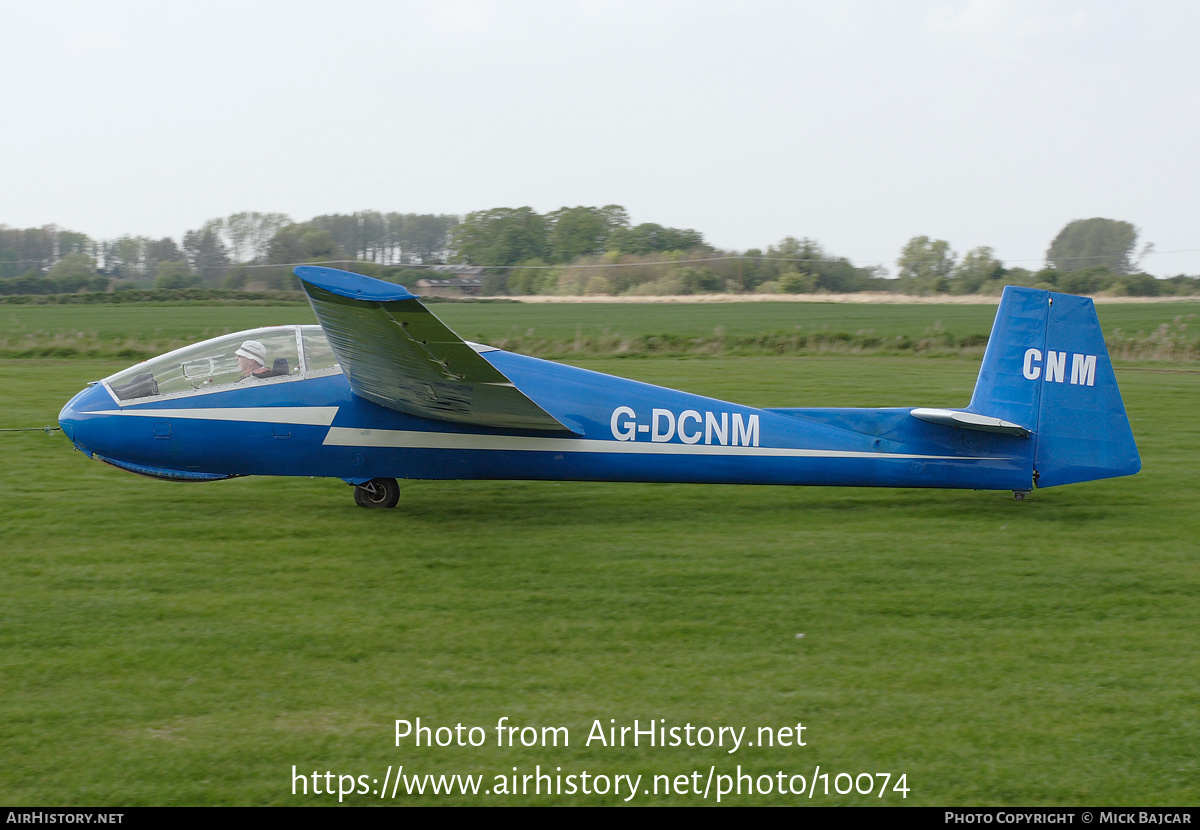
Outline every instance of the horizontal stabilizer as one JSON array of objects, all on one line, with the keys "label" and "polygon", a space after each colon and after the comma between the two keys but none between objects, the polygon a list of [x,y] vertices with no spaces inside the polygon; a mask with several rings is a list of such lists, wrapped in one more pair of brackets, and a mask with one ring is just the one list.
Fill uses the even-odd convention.
[{"label": "horizontal stabilizer", "polygon": [[470,425],[576,434],[524,394],[472,346],[457,336],[403,287],[353,273],[316,266],[303,266],[295,268],[321,325],[354,393],[379,405],[411,415]]},{"label": "horizontal stabilizer", "polygon": [[1006,434],[1027,437],[1031,434],[1029,430],[1017,424],[1001,419],[964,411],[927,408],[915,408],[909,413],[915,418],[931,423],[970,430]]}]

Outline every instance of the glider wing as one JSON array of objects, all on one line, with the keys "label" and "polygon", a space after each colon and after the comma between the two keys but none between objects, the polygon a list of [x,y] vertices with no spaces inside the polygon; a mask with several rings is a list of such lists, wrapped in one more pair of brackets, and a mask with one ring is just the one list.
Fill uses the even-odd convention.
[{"label": "glider wing", "polygon": [[354,393],[379,405],[411,415],[464,424],[576,434],[524,394],[470,344],[458,337],[403,287],[360,275],[318,266],[302,266],[294,269]]}]

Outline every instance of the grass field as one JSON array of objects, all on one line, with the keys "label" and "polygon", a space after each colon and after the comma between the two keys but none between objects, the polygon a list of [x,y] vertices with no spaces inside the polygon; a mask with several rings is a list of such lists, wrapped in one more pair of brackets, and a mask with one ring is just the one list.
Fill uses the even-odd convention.
[{"label": "grass field", "polygon": [[[464,338],[541,356],[560,357],[576,355],[753,354],[842,352],[951,354],[966,351],[971,358],[980,356],[996,310],[993,305],[869,305],[788,302],[716,304],[594,304],[440,303],[433,307],[436,314]],[[259,326],[317,322],[308,306],[54,306],[0,306],[0,357],[115,357],[139,360],[205,338]],[[1158,304],[1105,304],[1097,308],[1114,356],[1193,361],[1200,358],[1200,302],[1184,301]]]},{"label": "grass field", "polygon": [[[141,479],[84,459],[60,434],[2,433],[0,638],[0,801],[17,805],[335,804],[338,797],[293,795],[292,770],[352,775],[383,780],[386,771],[484,775],[568,774],[644,775],[633,804],[707,804],[699,795],[645,795],[657,775],[724,774],[829,773],[830,796],[729,795],[730,804],[1194,805],[1200,797],[1200,611],[1198,371],[1150,364],[1117,370],[1144,466],[1136,477],[1039,491],[1026,503],[987,492],[498,482],[412,482],[396,511],[363,511],[339,481],[249,478],[194,486]],[[965,405],[978,363],[860,355],[803,357],[581,358],[578,365],[756,405]],[[74,391],[128,361],[0,359],[0,427],[48,424]],[[805,725],[805,747],[608,747],[583,744],[596,719],[749,728]],[[432,726],[479,725],[488,730],[484,747],[395,747],[394,720],[419,718]],[[346,797],[351,803],[622,803],[613,795]],[[496,747],[494,726],[502,716],[515,726],[568,726],[570,746]],[[909,795],[834,795],[836,773],[905,773]],[[186,325],[220,327],[223,310]],[[895,326],[887,306],[866,324]]]}]

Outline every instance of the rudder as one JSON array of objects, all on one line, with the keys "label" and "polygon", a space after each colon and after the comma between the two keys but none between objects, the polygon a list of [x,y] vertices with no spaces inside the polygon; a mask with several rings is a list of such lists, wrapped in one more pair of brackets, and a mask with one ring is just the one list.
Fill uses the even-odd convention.
[{"label": "rudder", "polygon": [[1026,427],[1034,434],[1034,481],[1041,487],[1135,474],[1141,464],[1092,299],[1009,285],[1004,292],[968,412],[1003,418]]}]

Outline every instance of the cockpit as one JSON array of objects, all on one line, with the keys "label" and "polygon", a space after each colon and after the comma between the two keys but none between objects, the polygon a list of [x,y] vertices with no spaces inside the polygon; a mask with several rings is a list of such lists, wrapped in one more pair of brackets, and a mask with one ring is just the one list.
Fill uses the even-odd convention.
[{"label": "cockpit", "polygon": [[139,364],[107,378],[102,382],[122,404],[154,398],[173,397],[261,384],[279,383],[341,372],[340,366],[321,327],[316,325],[263,328],[226,335],[182,348]]}]

